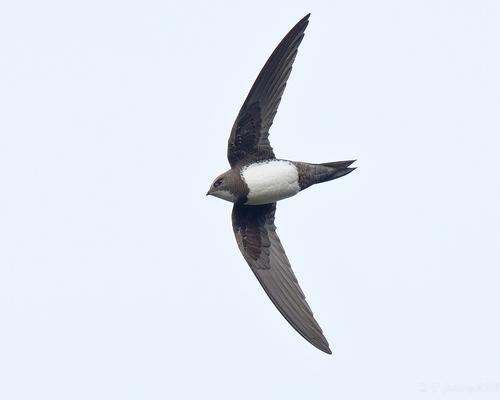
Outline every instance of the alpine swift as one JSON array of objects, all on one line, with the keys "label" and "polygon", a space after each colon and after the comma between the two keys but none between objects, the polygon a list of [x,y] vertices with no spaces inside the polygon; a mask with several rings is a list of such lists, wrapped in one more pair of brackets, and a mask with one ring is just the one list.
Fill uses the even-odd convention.
[{"label": "alpine swift", "polygon": [[228,142],[227,156],[231,168],[216,178],[207,194],[233,203],[232,218],[233,229],[240,251],[270,299],[293,328],[314,346],[326,353],[331,354],[329,345],[313,315],[311,310],[299,285],[277,234],[274,222],[277,201],[293,196],[312,185],[332,180],[346,175],[356,169],[348,167],[356,160],[341,161],[318,164],[285,160],[276,158],[269,141],[269,131],[276,113],[299,46],[303,38],[310,14],[308,14],[295,25],[279,44],[265,64],[253,85],[234,123]]}]

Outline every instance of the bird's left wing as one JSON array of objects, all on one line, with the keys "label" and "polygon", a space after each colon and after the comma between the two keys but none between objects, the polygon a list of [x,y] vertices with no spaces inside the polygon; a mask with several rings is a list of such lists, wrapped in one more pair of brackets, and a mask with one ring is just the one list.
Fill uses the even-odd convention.
[{"label": "bird's left wing", "polygon": [[317,348],[331,355],[328,343],[313,315],[300,288],[278,236],[274,222],[276,203],[255,206],[250,206],[235,204],[233,208],[232,217],[233,228],[239,248],[253,272],[271,300],[285,318],[302,336]]},{"label": "bird's left wing", "polygon": [[276,48],[265,64],[253,85],[234,123],[228,143],[228,160],[231,167],[261,160],[276,158],[268,138],[269,131],[276,113],[296,56],[298,48],[303,38],[305,30],[308,24],[309,13],[295,25],[283,39]]}]

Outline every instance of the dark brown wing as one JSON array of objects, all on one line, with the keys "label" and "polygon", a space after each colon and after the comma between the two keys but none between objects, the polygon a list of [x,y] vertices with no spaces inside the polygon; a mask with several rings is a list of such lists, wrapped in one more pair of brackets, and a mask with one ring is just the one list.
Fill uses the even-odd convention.
[{"label": "dark brown wing", "polygon": [[296,56],[298,48],[303,38],[310,14],[308,14],[293,27],[276,48],[264,66],[252,87],[243,105],[233,126],[228,143],[228,159],[231,167],[251,162],[268,159],[275,158],[273,150],[268,139],[269,129],[276,113]]},{"label": "dark brown wing", "polygon": [[294,328],[307,340],[317,348],[331,355],[328,343],[313,315],[300,288],[278,236],[274,222],[276,203],[256,206],[234,205],[232,215],[233,228],[238,245],[245,259],[269,297],[281,313]]}]

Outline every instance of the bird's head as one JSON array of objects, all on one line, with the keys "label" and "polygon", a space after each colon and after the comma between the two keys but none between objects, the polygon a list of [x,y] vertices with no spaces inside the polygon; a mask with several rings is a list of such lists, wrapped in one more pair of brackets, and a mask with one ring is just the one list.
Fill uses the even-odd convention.
[{"label": "bird's head", "polygon": [[237,193],[237,189],[235,186],[235,182],[234,171],[230,170],[222,174],[217,177],[212,184],[208,192],[207,191],[207,196],[210,195],[230,202],[234,202],[238,201],[239,197]]}]

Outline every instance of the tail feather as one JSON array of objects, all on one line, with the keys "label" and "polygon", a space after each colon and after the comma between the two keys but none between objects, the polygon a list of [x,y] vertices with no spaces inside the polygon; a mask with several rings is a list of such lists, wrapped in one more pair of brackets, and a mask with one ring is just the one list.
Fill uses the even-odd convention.
[{"label": "tail feather", "polygon": [[345,161],[340,161],[318,164],[295,162],[295,164],[298,168],[299,172],[299,183],[301,190],[303,190],[312,185],[333,180],[351,173],[357,167],[348,167],[357,160],[349,160]]},{"label": "tail feather", "polygon": [[345,161],[339,161],[324,163],[319,164],[321,165],[334,168],[343,169],[348,167],[357,160],[349,160]]},{"label": "tail feather", "polygon": [[346,168],[340,169],[336,171],[335,171],[334,175],[332,179],[336,179],[346,175],[355,170],[356,168],[357,167],[354,167],[350,168]]},{"label": "tail feather", "polygon": [[338,161],[319,164],[320,166],[328,167],[331,172],[327,174],[327,178],[322,178],[327,181],[339,178],[348,174],[357,168],[355,167],[348,167],[357,160],[347,160],[345,161]]}]

